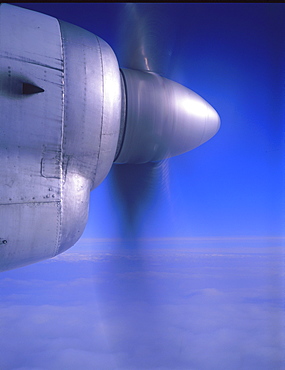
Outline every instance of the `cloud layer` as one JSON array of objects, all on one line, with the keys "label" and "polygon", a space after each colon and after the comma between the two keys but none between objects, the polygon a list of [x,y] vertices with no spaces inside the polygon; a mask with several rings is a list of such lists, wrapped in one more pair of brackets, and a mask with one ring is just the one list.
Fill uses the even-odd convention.
[{"label": "cloud layer", "polygon": [[282,278],[283,270],[282,259],[279,254],[222,253],[216,254],[205,252],[197,253],[172,249],[167,251],[110,253],[76,254],[66,253],[56,259],[20,269],[3,273],[0,277],[0,289],[1,295],[0,314],[1,350],[0,369],[34,370],[45,369],[172,369],[284,369],[284,309],[282,305]]}]

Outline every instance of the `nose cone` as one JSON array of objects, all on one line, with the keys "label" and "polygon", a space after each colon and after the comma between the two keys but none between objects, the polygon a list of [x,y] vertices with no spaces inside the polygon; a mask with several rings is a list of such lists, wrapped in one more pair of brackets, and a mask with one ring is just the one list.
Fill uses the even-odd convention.
[{"label": "nose cone", "polygon": [[187,152],[204,143],[216,134],[220,126],[220,118],[214,108],[201,97],[189,89],[173,81],[164,78],[153,73],[123,69],[122,72],[125,86],[126,100],[126,117],[123,138],[115,161],[118,163],[141,163],[160,160]]},{"label": "nose cone", "polygon": [[213,107],[200,96],[189,89],[179,84],[167,79],[166,83],[167,89],[170,91],[169,96],[171,96],[171,104],[167,105],[168,114],[172,114],[173,118],[171,123],[172,127],[171,139],[169,144],[170,154],[169,156],[174,156],[191,150],[206,142],[216,134],[220,127],[220,117]]}]

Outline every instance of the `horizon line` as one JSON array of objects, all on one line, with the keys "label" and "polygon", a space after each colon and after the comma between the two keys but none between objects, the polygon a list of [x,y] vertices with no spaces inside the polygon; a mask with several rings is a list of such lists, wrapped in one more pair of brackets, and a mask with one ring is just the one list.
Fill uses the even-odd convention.
[{"label": "horizon line", "polygon": [[152,237],[130,238],[83,238],[79,239],[77,243],[84,242],[91,243],[92,242],[102,243],[109,242],[135,241],[134,240],[145,242],[155,242],[188,241],[255,241],[253,240],[260,241],[262,240],[267,241],[285,241],[285,236],[210,236],[208,237]]}]

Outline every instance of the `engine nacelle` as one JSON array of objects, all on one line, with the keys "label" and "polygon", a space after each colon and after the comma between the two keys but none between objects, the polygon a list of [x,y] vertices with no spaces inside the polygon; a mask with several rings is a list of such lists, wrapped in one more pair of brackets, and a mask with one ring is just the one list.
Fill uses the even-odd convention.
[{"label": "engine nacelle", "polygon": [[212,137],[219,130],[220,120],[215,110],[199,96],[187,88],[153,73],[123,69],[120,71],[115,54],[107,43],[95,35],[78,27],[43,14],[2,3],[0,7],[0,91],[1,133],[0,154],[2,175],[0,181],[0,271],[18,267],[55,256],[74,245],[81,235],[87,222],[90,191],[100,184],[108,173],[114,161],[121,163],[141,163],[158,160],[183,153],[196,147]]},{"label": "engine nacelle", "polygon": [[1,134],[0,155],[1,161],[0,200],[0,271],[24,265],[57,255],[73,245],[79,239],[87,222],[90,191],[101,183],[108,173],[114,160],[119,134],[121,114],[121,90],[120,73],[116,57],[107,43],[95,35],[76,26],[58,20],[52,17],[3,3],[0,7],[0,90]]}]

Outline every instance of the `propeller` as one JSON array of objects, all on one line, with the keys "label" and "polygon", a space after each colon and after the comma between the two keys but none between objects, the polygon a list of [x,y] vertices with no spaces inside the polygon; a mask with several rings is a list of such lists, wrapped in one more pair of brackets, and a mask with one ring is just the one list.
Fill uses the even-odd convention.
[{"label": "propeller", "polygon": [[[153,72],[166,77],[171,77],[170,67],[173,62],[174,49],[175,45],[175,28],[172,24],[174,18],[169,16],[166,8],[169,4],[139,4],[126,3],[119,17],[121,26],[118,39],[119,50],[116,53],[121,67],[142,71]],[[152,205],[156,194],[162,189],[168,186],[162,182],[168,181],[163,174],[169,165],[167,158],[159,161],[136,164],[114,164],[110,173],[112,197],[116,203],[121,235],[122,239],[128,239],[128,243],[133,247],[139,245],[138,240],[140,236],[141,223]]]},{"label": "propeller", "polygon": [[117,55],[121,67],[155,72],[166,77],[170,77],[170,63],[173,58],[174,47],[177,47],[176,29],[174,22],[173,12],[171,12],[172,17],[169,16],[169,10],[170,4],[126,3],[120,15],[120,27],[118,44],[120,45]]},{"label": "propeller", "polygon": [[126,4],[121,15],[121,22],[122,26],[119,43],[121,52],[117,54],[121,68],[121,76],[123,95],[126,103],[122,109],[120,138],[114,162],[120,165],[115,164],[111,172],[111,182],[120,215],[120,223],[123,237],[127,235],[131,239],[136,240],[140,238],[140,229],[142,221],[146,219],[147,211],[152,205],[154,193],[159,191],[159,180],[163,178],[161,170],[170,165],[168,159],[163,166],[158,162],[172,156],[184,153],[200,145],[209,139],[218,131],[220,123],[218,114],[207,102],[194,92],[168,78],[171,78],[171,66],[176,66],[175,59],[180,43],[176,42],[178,38],[177,27],[174,23],[175,19],[174,9],[169,9],[168,4]]}]

